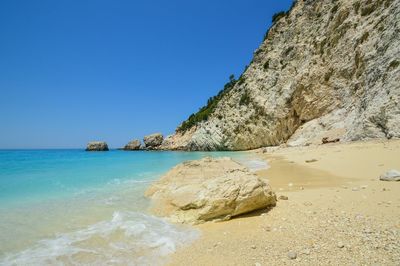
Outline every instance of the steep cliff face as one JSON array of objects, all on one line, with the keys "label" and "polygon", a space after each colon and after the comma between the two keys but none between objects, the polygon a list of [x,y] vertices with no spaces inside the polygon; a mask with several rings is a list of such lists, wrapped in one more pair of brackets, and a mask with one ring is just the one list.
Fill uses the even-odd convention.
[{"label": "steep cliff face", "polygon": [[206,120],[199,122],[187,129],[180,131],[165,140],[163,147],[169,149],[204,150],[244,150],[285,143],[293,145],[302,145],[319,141],[324,137],[334,136],[346,141],[373,138],[387,138],[400,137],[400,0],[299,0],[288,13],[277,18],[260,47],[255,51],[253,60],[241,77],[221,97]]}]

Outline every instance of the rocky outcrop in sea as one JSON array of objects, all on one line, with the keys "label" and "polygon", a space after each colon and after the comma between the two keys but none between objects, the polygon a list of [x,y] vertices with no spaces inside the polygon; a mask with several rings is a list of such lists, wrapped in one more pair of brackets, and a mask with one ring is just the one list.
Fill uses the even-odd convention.
[{"label": "rocky outcrop in sea", "polygon": [[86,151],[108,151],[109,149],[107,143],[102,141],[92,141],[94,142],[89,142],[87,145]]},{"label": "rocky outcrop in sea", "polygon": [[140,140],[135,139],[135,140],[130,141],[129,143],[124,146],[123,150],[130,151],[139,150],[141,148],[141,144]]},{"label": "rocky outcrop in sea", "polygon": [[148,149],[157,149],[163,142],[164,138],[162,134],[160,133],[156,133],[149,135],[145,136],[143,140],[145,145],[145,148]]}]

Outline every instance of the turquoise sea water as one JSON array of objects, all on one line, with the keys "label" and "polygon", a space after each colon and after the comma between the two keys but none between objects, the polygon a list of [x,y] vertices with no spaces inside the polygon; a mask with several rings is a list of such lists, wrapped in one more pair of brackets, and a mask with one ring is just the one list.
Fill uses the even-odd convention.
[{"label": "turquoise sea water", "polygon": [[148,185],[173,166],[183,161],[197,159],[207,156],[228,156],[243,160],[246,156],[240,153],[162,152],[128,152],[120,151],[98,152],[87,152],[80,150],[0,150],[0,265],[74,265],[78,264],[97,265],[147,265],[162,264],[164,256],[174,251],[178,247],[193,240],[198,236],[198,232],[190,228],[173,225],[146,213],[149,201],[142,194]]}]

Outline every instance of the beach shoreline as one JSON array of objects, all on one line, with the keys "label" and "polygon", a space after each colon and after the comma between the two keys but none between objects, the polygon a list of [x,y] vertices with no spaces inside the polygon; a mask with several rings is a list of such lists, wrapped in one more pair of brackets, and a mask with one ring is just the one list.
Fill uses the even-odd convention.
[{"label": "beach shoreline", "polygon": [[400,140],[373,140],[360,142],[342,143],[303,147],[290,147],[258,149],[249,152],[267,161],[271,168],[257,171],[260,178],[267,178],[278,197],[288,197],[288,200],[279,200],[277,206],[268,211],[261,211],[249,214],[225,222],[215,223],[211,222],[194,226],[202,232],[201,237],[190,245],[180,249],[169,258],[168,265],[251,265],[296,265],[365,264],[375,264],[396,265],[400,260],[400,192],[399,182],[386,182],[378,180],[380,175],[391,169],[400,169]]}]

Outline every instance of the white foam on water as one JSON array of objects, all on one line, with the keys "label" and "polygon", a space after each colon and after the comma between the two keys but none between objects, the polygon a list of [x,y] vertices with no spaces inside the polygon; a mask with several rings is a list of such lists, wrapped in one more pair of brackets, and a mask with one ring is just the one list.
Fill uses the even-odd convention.
[{"label": "white foam on water", "polygon": [[259,159],[248,159],[244,160],[240,160],[240,163],[244,165],[245,166],[251,170],[249,171],[253,171],[253,172],[261,170],[268,169],[269,167],[267,161]]},{"label": "white foam on water", "polygon": [[188,227],[183,227],[171,224],[162,219],[141,213],[135,212],[122,212],[116,211],[111,220],[99,222],[81,230],[69,233],[61,234],[52,239],[41,240],[33,247],[20,252],[16,254],[6,256],[0,263],[0,265],[158,265],[162,264],[168,254],[175,252],[178,247],[187,244],[196,239],[199,235],[199,231]]}]

